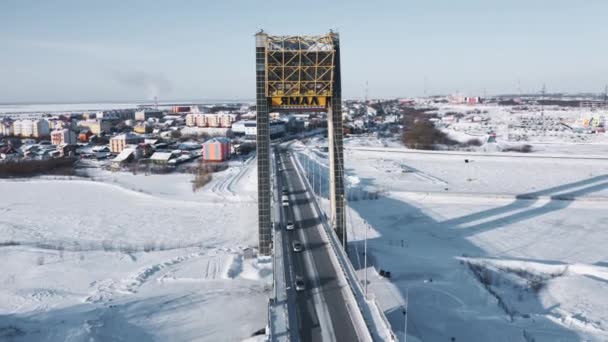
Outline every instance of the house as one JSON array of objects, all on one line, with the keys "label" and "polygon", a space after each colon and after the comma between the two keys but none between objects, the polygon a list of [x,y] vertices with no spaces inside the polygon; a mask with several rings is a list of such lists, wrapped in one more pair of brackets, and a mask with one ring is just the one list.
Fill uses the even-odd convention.
[{"label": "house", "polygon": [[178,144],[177,148],[181,150],[191,151],[192,150],[198,150],[202,148],[202,146],[200,143],[194,142],[184,142],[179,144]]},{"label": "house", "polygon": [[1,147],[0,148],[0,160],[10,160],[19,159],[21,155],[19,150],[15,148],[11,145],[6,145]]},{"label": "house", "polygon": [[133,160],[136,156],[136,152],[135,148],[129,147],[125,147],[112,161],[112,163],[116,165]]},{"label": "house", "polygon": [[176,153],[172,152],[154,152],[150,158],[150,162],[157,164],[168,164],[170,159],[174,157]]},{"label": "house", "polygon": [[203,147],[201,153],[204,161],[224,161],[230,159],[230,140],[226,138],[220,137],[211,139],[203,143]]},{"label": "house", "polygon": [[135,133],[144,134],[152,132],[153,128],[149,123],[145,122],[143,123],[138,123],[133,129],[133,130]]},{"label": "house", "polygon": [[76,152],[77,146],[78,145],[73,145],[63,144],[58,146],[57,147],[57,151],[59,152],[59,156],[63,157],[74,156]]},{"label": "house", "polygon": [[78,136],[78,140],[81,142],[88,142],[90,138],[93,134],[90,129],[84,129],[82,130],[81,130]]}]

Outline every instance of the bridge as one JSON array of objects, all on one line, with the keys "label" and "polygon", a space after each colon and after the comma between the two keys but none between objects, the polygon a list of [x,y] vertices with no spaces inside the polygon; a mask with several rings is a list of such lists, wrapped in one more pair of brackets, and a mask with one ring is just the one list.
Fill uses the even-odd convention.
[{"label": "bridge", "polygon": [[[261,30],[256,36],[256,82],[258,195],[259,253],[263,256],[272,256],[274,268],[274,293],[269,303],[268,320],[269,333],[271,341],[391,341],[396,339],[383,313],[375,301],[367,298],[345,251],[348,243],[344,215],[344,171],[342,137],[342,114],[339,36],[334,31],[322,36],[270,36]],[[271,144],[269,133],[269,115],[270,111],[287,113],[298,112],[326,112],[328,117],[329,164],[327,181],[329,188],[329,217],[322,211],[299,160],[285,144]]]}]

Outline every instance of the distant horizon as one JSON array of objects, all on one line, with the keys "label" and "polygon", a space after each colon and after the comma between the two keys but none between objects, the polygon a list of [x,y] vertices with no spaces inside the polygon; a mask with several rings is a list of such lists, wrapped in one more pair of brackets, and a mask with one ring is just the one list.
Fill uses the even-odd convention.
[{"label": "distant horizon", "polygon": [[[19,105],[43,105],[47,104],[52,105],[79,104],[118,104],[141,103],[147,103],[154,104],[154,100],[128,99],[130,100],[92,100],[70,101],[38,101],[26,102],[22,101],[18,102],[0,102],[0,106]],[[251,102],[255,102],[254,98],[250,99],[173,99],[158,101],[158,105],[165,105],[173,103],[186,102],[223,102],[232,103]]]},{"label": "distant horizon", "polygon": [[[80,104],[128,104],[132,103],[143,104],[154,104],[155,100],[145,99],[110,100],[100,99],[96,100],[56,101],[13,101],[15,102],[0,101],[0,106],[21,105],[57,105]],[[158,106],[168,105],[174,103],[194,103],[203,104],[206,102],[211,104],[220,103],[255,103],[255,97],[250,98],[210,98],[176,99],[158,100]],[[572,92],[565,91],[561,92],[548,92],[543,95],[539,92],[522,92],[521,94],[511,93],[505,93],[489,94],[484,98],[511,96],[545,96],[564,95],[571,96],[584,95],[603,96],[604,92],[583,91],[577,92]],[[458,94],[457,92],[450,94],[429,94],[421,96],[397,96],[369,97],[370,100],[406,98],[420,98],[445,97]],[[363,97],[344,97],[343,100],[363,100]],[[482,98],[485,97],[477,95]]]}]

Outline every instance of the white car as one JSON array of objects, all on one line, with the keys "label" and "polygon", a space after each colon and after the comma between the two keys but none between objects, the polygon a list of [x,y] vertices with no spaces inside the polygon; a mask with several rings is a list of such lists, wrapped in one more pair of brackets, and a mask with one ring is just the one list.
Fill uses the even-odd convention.
[{"label": "white car", "polygon": [[288,230],[292,230],[294,229],[294,225],[292,221],[288,221],[285,227],[287,231]]}]

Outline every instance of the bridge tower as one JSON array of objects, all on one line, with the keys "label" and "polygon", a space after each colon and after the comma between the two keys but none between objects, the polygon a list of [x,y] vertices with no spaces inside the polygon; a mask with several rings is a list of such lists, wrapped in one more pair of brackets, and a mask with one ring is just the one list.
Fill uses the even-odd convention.
[{"label": "bridge tower", "polygon": [[260,30],[256,35],[256,93],[257,125],[258,201],[259,233],[259,251],[262,256],[271,254],[270,157],[269,112],[327,112],[329,142],[331,223],[340,241],[345,245],[347,241],[345,226],[343,135],[339,35],[333,31],[321,36],[272,36]]}]

